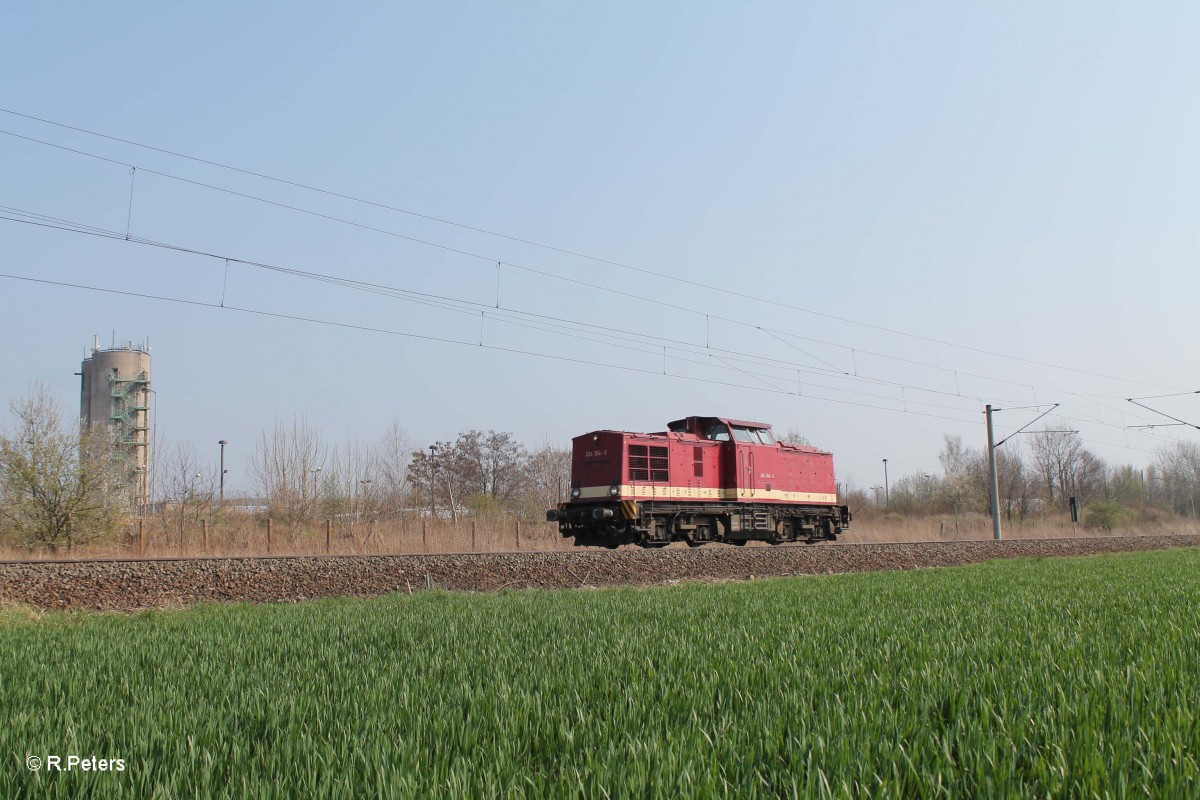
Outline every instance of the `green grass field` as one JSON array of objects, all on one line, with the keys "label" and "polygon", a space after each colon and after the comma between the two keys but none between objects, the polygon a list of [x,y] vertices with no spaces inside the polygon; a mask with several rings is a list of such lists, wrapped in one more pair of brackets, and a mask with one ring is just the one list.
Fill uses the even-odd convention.
[{"label": "green grass field", "polygon": [[[1200,550],[1174,551],[1083,559],[997,562],[975,567],[626,590],[518,592],[476,596],[436,593],[272,606],[216,606],[132,615],[50,614],[35,620],[17,608],[0,615],[2,797],[492,797],[870,796],[891,797],[1200,796]],[[124,772],[30,772],[25,759],[55,755],[125,759]]]}]

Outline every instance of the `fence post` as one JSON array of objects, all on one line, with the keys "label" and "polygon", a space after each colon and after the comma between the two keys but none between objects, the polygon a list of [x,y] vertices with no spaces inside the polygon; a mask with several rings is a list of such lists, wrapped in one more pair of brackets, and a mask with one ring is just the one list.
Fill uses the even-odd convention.
[{"label": "fence post", "polygon": [[145,548],[144,527],[144,517],[138,517],[138,549],[139,555],[144,555]]},{"label": "fence post", "polygon": [[326,522],[325,551],[327,555],[331,552],[331,520],[327,519]]},{"label": "fence post", "polygon": [[266,551],[269,555],[271,551],[272,529],[272,520],[268,517],[267,521],[266,538]]},{"label": "fence post", "polygon": [[519,517],[515,522],[516,544],[516,549],[519,550],[521,549],[521,525]]},{"label": "fence post", "polygon": [[476,552],[477,548],[476,519],[472,519],[471,526],[471,548],[472,552]]},{"label": "fence post", "polygon": [[185,524],[181,518],[180,531],[179,554],[181,557],[185,552]]},{"label": "fence post", "polygon": [[209,547],[208,525],[206,519],[201,519],[203,551],[204,553],[208,553]]},{"label": "fence post", "polygon": [[423,550],[428,550],[427,539],[427,530],[428,524],[427,520],[422,519],[422,546]]}]

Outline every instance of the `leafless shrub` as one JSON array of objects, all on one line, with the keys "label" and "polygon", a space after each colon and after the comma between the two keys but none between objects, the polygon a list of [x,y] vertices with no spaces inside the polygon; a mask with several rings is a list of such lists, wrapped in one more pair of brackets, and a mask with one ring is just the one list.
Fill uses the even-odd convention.
[{"label": "leafless shrub", "polygon": [[62,409],[42,384],[35,385],[30,395],[13,400],[9,406],[17,424],[0,439],[0,514],[9,540],[21,546],[41,545],[56,553],[64,548],[69,552],[82,543],[112,539],[123,529],[122,521],[129,510],[130,492],[122,484],[122,472],[113,432],[107,427],[85,428],[77,421],[64,425]]},{"label": "leafless shrub", "polygon": [[327,448],[320,433],[310,426],[306,418],[294,418],[290,426],[278,420],[272,429],[262,434],[251,461],[251,473],[259,492],[268,502],[271,514],[277,519],[291,525],[314,520],[320,513],[320,473],[326,465]]}]

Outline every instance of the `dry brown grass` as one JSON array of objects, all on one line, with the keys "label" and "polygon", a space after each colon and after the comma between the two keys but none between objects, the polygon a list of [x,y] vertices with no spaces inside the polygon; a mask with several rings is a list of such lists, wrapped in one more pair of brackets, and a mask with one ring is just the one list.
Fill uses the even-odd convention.
[{"label": "dry brown grass", "polygon": [[153,558],[188,556],[238,556],[338,554],[405,554],[552,550],[571,550],[572,542],[561,537],[556,524],[521,522],[508,518],[450,521],[413,518],[366,522],[330,521],[327,535],[326,523],[292,524],[271,523],[269,546],[267,520],[244,517],[234,517],[204,525],[186,525],[181,535],[178,524],[167,525],[157,518],[140,521],[133,521],[120,541],[78,547],[70,553],[53,553],[44,548],[0,547],[0,560],[72,558]]},{"label": "dry brown grass", "polygon": [[[519,540],[515,518],[499,517],[453,522],[413,517],[372,522],[330,521],[328,550],[325,522],[294,526],[273,521],[268,549],[266,519],[233,515],[203,527],[198,523],[185,526],[181,540],[178,525],[155,517],[142,520],[140,540],[138,521],[132,521],[121,541],[78,547],[70,553],[0,546],[0,560],[75,558],[156,558],[190,556],[243,556],[337,554],[429,554],[557,550],[572,550],[572,540],[561,538],[555,523],[520,522]],[[843,543],[919,542],[987,540],[993,536],[989,517],[977,514],[914,517],[876,514],[858,518],[838,540]],[[1200,522],[1170,516],[1111,531],[1089,531],[1064,516],[1002,523],[1004,539],[1039,539],[1078,536],[1200,534]]]},{"label": "dry brown grass", "polygon": [[[902,517],[894,515],[884,515],[855,520],[850,528],[838,541],[849,543],[959,541],[992,539],[992,525],[990,517],[978,514],[919,517]],[[1009,539],[1041,539],[1077,536],[1084,537],[1200,533],[1200,522],[1174,517],[1140,523],[1112,530],[1087,530],[1081,523],[1073,527],[1068,516],[1024,520],[1024,522],[1002,520],[1002,537]]]}]

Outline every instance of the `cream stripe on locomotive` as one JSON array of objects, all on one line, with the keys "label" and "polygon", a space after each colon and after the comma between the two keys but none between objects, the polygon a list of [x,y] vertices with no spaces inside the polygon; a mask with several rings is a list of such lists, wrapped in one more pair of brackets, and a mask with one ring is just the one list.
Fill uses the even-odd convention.
[{"label": "cream stripe on locomotive", "polygon": [[[631,485],[621,485],[619,497],[623,500],[631,499],[642,500],[734,500],[837,504],[837,494],[769,490],[729,489],[675,486]],[[611,498],[611,486],[580,487],[579,500]]]}]

